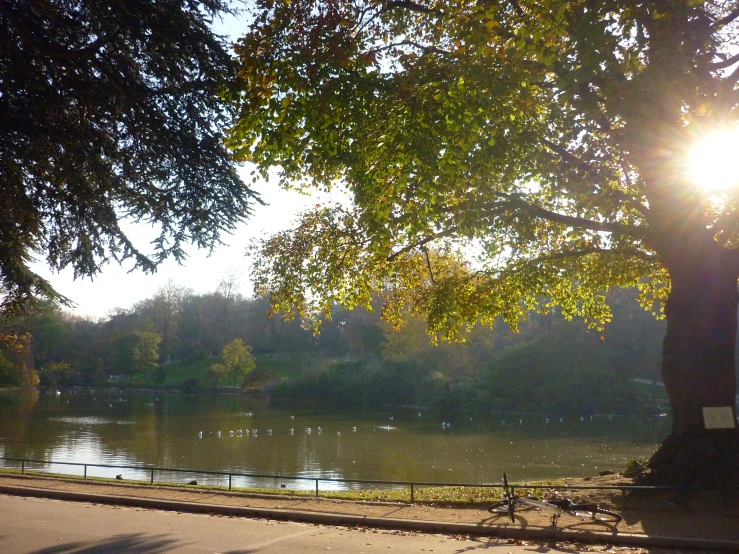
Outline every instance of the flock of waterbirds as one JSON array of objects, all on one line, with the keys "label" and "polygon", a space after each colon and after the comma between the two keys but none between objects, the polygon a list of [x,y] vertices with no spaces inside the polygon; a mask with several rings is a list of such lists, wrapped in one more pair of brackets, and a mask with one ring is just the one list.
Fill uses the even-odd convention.
[{"label": "flock of waterbirds", "polygon": [[[243,429],[229,430],[225,435],[229,437],[255,437],[259,436],[260,430],[255,428],[253,429]],[[323,430],[321,426],[315,428],[311,427],[306,427],[303,432],[307,435],[315,433],[322,434]],[[524,425],[524,419],[518,419],[516,420],[502,420],[501,425]],[[386,431],[393,431],[398,429],[396,426],[388,425],[373,426],[373,432],[378,429]],[[442,421],[441,428],[445,430],[452,430],[452,422]],[[219,430],[206,433],[219,439],[225,434]],[[579,416],[579,422],[593,421],[595,417],[591,416]],[[290,427],[287,432],[290,435],[295,435],[296,431],[294,427]],[[273,434],[273,430],[270,427],[263,432],[269,436]],[[203,438],[205,434],[204,431],[198,431],[198,438]],[[548,426],[551,422],[550,418],[544,418],[544,423]],[[351,432],[357,433],[357,426],[351,426]],[[613,414],[608,414],[607,417],[609,421],[613,420]],[[558,418],[561,425],[565,422],[564,418]],[[248,412],[245,416],[252,417],[254,413]],[[341,436],[341,431],[336,429],[336,435]],[[394,416],[389,416],[389,421],[394,421]],[[423,414],[419,412],[417,415],[420,419]],[[294,420],[296,416],[292,415],[289,419]],[[473,421],[472,416],[468,420]]]},{"label": "flock of waterbirds", "polygon": [[[227,434],[228,437],[257,437],[259,434],[259,429],[253,428],[255,429],[243,429],[229,430]],[[314,432],[318,434],[322,434],[323,430],[321,426],[314,428],[310,427],[306,427],[304,431],[306,435]],[[211,432],[207,433],[221,439],[223,432],[219,430],[219,431]],[[270,427],[263,432],[268,436],[273,434],[273,430]],[[389,426],[381,426],[380,429],[389,430],[394,430],[397,428]],[[295,428],[291,427],[287,432],[291,435],[295,435]],[[198,438],[204,438],[204,431],[198,431]],[[357,426],[352,426],[351,431],[357,433]],[[248,418],[253,416],[252,411],[245,414]],[[341,437],[341,431],[337,430],[336,435]],[[289,419],[294,420],[296,416],[292,415]],[[392,416],[389,420],[393,420]]]}]

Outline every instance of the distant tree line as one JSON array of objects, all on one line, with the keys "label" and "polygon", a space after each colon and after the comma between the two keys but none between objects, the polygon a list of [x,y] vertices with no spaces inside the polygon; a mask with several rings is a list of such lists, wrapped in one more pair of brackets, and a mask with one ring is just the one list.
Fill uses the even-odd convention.
[{"label": "distant tree line", "polygon": [[431,344],[424,319],[406,314],[402,328],[396,332],[379,319],[382,307],[378,301],[373,311],[337,309],[318,335],[301,326],[301,321],[270,317],[268,299],[242,297],[235,277],[223,279],[214,292],[199,295],[170,282],[153,296],[98,320],[76,316],[51,305],[5,324],[0,352],[0,384],[7,386],[26,384],[100,386],[111,382],[182,386],[192,391],[222,383],[235,387],[268,382],[274,398],[285,402],[342,406],[401,404],[489,410],[614,411],[642,408],[646,401],[645,388],[634,385],[630,378],[658,376],[663,324],[638,306],[635,290],[612,293],[610,300],[617,317],[602,333],[579,321],[566,321],[560,314],[532,314],[515,334],[504,324],[475,328],[465,336],[465,342]]}]

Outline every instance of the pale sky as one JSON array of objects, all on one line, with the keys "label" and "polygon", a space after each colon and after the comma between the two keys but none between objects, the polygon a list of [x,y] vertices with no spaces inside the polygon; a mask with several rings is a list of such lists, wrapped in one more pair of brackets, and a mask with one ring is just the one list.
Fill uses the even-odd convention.
[{"label": "pale sky", "polygon": [[[114,261],[105,266],[102,273],[92,280],[88,278],[74,280],[71,268],[55,275],[40,256],[32,269],[49,280],[57,291],[71,299],[77,306],[72,312],[82,316],[103,317],[116,308],[129,308],[136,302],[152,296],[171,279],[176,285],[189,288],[198,293],[214,292],[221,278],[232,273],[236,274],[241,284],[240,292],[249,297],[253,293],[249,273],[249,262],[245,255],[246,247],[251,239],[289,228],[300,212],[314,205],[321,199],[279,189],[276,183],[271,184],[260,181],[253,186],[268,205],[264,206],[255,205],[253,216],[238,227],[233,235],[222,237],[226,244],[219,247],[209,256],[207,251],[190,246],[187,250],[189,257],[182,266],[171,260],[164,262],[155,274],[145,274],[139,270],[128,273],[131,263],[120,266]],[[129,237],[140,250],[147,253],[147,246],[153,236],[150,226],[129,224]],[[242,169],[242,177],[246,179],[249,169]]]}]

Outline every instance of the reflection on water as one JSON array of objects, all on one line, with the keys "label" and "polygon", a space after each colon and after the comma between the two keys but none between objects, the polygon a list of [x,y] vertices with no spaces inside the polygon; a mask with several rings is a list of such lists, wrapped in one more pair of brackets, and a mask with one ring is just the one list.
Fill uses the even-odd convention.
[{"label": "reflection on water", "polygon": [[135,424],[135,421],[130,421],[91,416],[66,416],[64,417],[58,417],[50,418],[51,421],[56,421],[80,425],[95,425],[116,424],[118,425]]},{"label": "reflection on water", "polygon": [[[256,400],[236,396],[188,396],[150,392],[66,391],[0,394],[0,456],[66,462],[174,468],[304,477],[461,483],[496,483],[504,470],[518,480],[591,475],[605,469],[622,470],[629,458],[648,457],[669,432],[669,419],[614,416],[551,418],[535,414],[473,416],[395,411],[347,414],[277,409]],[[312,480],[297,482],[285,478],[247,479],[234,477],[233,486],[285,486],[289,488],[314,488]],[[195,478],[199,483],[227,484],[228,478],[194,473],[172,474],[158,473],[156,478],[185,482]],[[88,476],[112,476],[123,473],[125,478],[149,479],[148,471],[88,467]],[[83,468],[71,468],[56,464],[51,471],[82,474]],[[358,485],[321,483],[321,488],[346,488]]]}]

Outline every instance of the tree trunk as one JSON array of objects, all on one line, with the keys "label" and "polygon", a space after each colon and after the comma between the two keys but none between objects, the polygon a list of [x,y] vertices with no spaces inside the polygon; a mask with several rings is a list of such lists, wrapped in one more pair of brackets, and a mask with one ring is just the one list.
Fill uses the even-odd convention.
[{"label": "tree trunk", "polygon": [[672,434],[649,461],[650,474],[647,479],[653,483],[675,484],[699,486],[720,486],[731,482],[736,483],[739,472],[739,433],[736,429],[707,429],[703,408],[722,408],[728,422],[736,424],[736,393],[735,342],[737,326],[737,303],[739,299],[737,288],[737,268],[734,262],[734,252],[728,251],[712,240],[700,248],[685,250],[682,256],[664,259],[671,276],[671,291],[666,306],[667,330],[663,345],[662,376],[672,407]]}]

